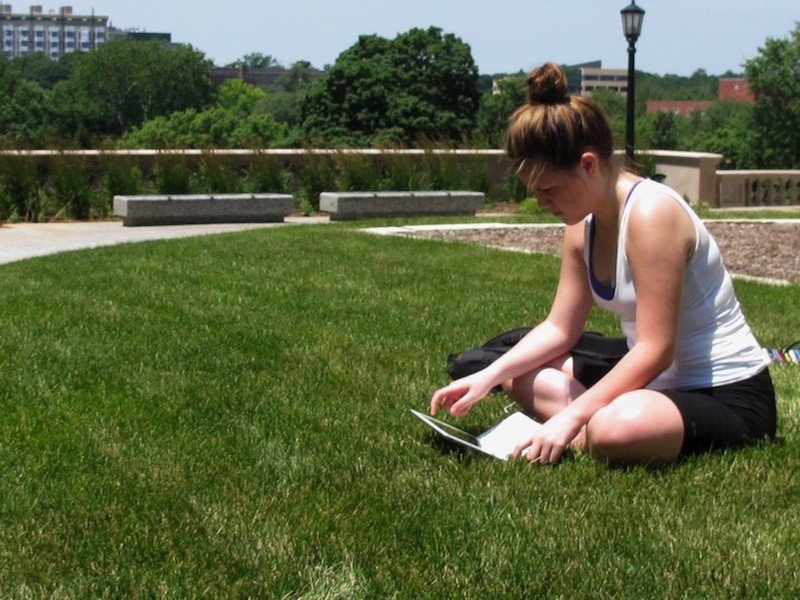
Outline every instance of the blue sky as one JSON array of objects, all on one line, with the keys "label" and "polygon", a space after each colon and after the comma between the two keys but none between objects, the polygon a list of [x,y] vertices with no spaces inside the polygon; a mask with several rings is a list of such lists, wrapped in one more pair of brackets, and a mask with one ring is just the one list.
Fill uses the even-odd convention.
[{"label": "blue sky", "polygon": [[[308,60],[315,68],[334,63],[339,54],[355,43],[361,34],[376,34],[389,39],[414,27],[436,26],[459,37],[470,46],[481,74],[526,71],[548,60],[568,65],[600,59],[606,68],[625,68],[627,64],[627,44],[622,33],[620,11],[630,0],[390,0],[58,0],[35,0],[47,12],[63,5],[72,5],[74,13],[108,15],[114,27],[172,33],[173,41],[191,44],[219,65],[230,63],[248,53],[257,52],[273,56],[286,67],[299,60]],[[744,61],[755,56],[768,38],[788,38],[800,19],[799,0],[636,0],[646,12],[641,39],[637,42],[636,68],[651,73],[689,75],[699,69],[718,76],[729,70],[739,72]],[[33,0],[23,3],[11,1],[14,12],[27,12]]]}]

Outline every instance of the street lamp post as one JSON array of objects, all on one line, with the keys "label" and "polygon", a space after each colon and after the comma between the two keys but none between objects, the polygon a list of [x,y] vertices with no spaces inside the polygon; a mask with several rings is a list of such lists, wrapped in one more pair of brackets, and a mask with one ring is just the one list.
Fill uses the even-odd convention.
[{"label": "street lamp post", "polygon": [[630,5],[621,10],[621,14],[624,34],[628,42],[627,96],[626,127],[626,158],[628,167],[632,167],[634,162],[634,120],[635,98],[635,73],[634,68],[635,44],[641,32],[642,24],[645,11],[635,4],[635,0],[632,0]]}]

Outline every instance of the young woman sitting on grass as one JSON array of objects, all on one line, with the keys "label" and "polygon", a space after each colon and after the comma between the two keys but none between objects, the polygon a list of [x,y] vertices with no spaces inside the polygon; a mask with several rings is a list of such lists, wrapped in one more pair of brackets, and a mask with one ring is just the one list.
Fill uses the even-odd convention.
[{"label": "young woman sitting on grass", "polygon": [[[545,424],[513,453],[541,463],[556,463],[569,444],[598,458],[621,463],[677,461],[681,456],[709,449],[749,444],[775,435],[776,419],[774,391],[767,367],[769,360],[747,325],[714,239],[684,200],[673,189],[619,168],[614,160],[612,132],[602,110],[589,99],[568,94],[566,76],[558,66],[546,63],[528,76],[528,101],[511,116],[505,147],[518,176],[542,206],[566,223],[560,278],[553,304],[547,318],[497,361],[474,374],[455,381],[434,393],[429,409],[435,415],[440,406],[460,417],[499,384],[527,412]],[[625,345],[622,355],[598,364],[570,351],[579,344],[593,302],[620,316]]]}]

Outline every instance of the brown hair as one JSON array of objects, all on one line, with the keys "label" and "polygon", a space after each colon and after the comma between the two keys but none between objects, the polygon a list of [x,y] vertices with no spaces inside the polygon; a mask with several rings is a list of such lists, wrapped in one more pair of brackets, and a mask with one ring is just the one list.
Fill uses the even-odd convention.
[{"label": "brown hair", "polygon": [[533,71],[527,78],[528,103],[520,107],[511,115],[505,141],[505,150],[517,172],[524,168],[531,168],[533,182],[543,171],[568,169],[577,166],[583,153],[589,150],[596,152],[601,158],[611,161],[613,154],[613,135],[607,119],[597,104],[582,96],[570,96],[568,89],[568,80],[563,70],[553,63],[547,63]]}]

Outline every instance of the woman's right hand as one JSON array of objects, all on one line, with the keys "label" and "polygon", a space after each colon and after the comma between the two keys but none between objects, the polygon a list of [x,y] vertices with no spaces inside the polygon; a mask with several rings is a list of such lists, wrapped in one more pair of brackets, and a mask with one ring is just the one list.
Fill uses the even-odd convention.
[{"label": "woman's right hand", "polygon": [[430,403],[430,415],[436,415],[440,406],[454,416],[459,417],[466,415],[472,406],[484,398],[494,386],[481,371],[472,375],[457,380],[435,392]]}]

